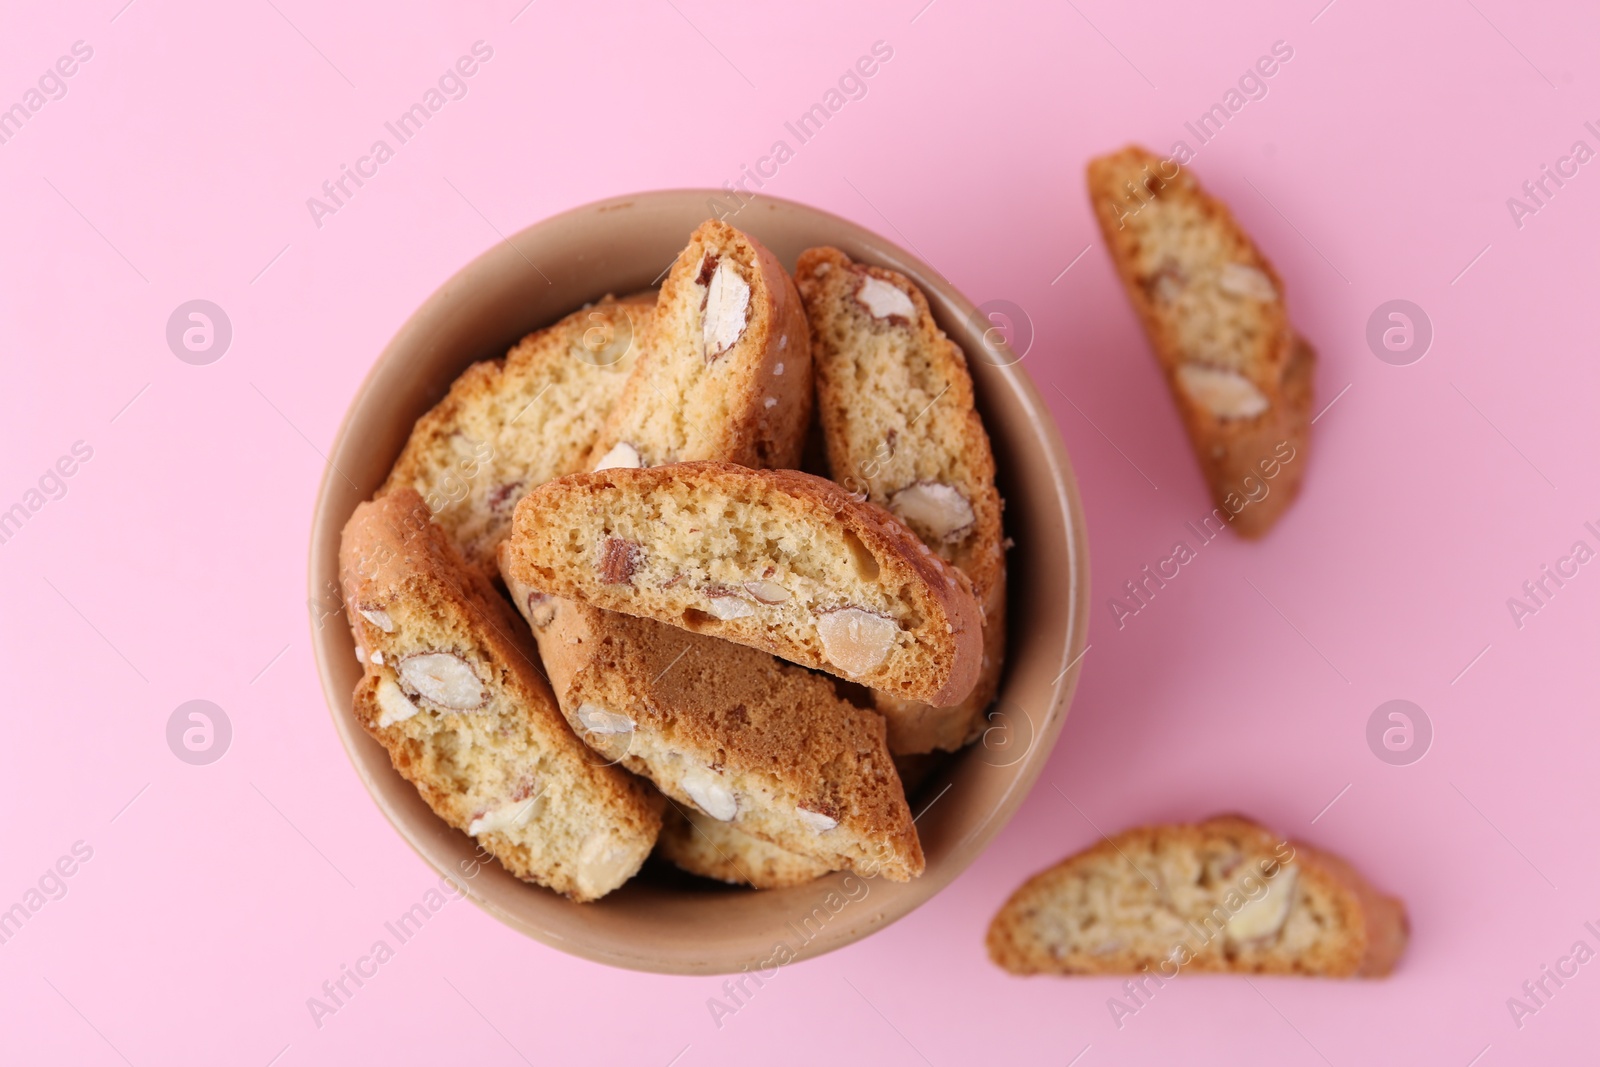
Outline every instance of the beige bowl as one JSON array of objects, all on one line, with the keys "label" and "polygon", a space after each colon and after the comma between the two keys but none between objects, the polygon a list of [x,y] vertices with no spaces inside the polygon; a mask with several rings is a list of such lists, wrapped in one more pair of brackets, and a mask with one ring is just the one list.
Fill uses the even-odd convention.
[{"label": "beige bowl", "polygon": [[903,917],[947,885],[970,864],[1012,815],[1041,771],[1059,734],[1075,683],[1087,627],[1088,567],[1081,505],[1061,438],[1036,389],[973,306],[933,269],[877,235],[833,215],[795,203],[763,197],[727,220],[758,238],[789,268],[806,247],[830,244],[859,260],[901,271],[921,287],[941,327],[967,352],[977,396],[996,453],[1010,551],[1010,647],[997,712],[984,741],[967,749],[916,790],[912,799],[927,860],[926,874],[904,885],[838,873],[801,887],[760,892],[727,888],[647,867],[642,875],[596,904],[578,904],[475,859],[475,842],[438,819],[351,715],[351,696],[360,671],[337,594],[338,534],[356,505],[378,489],[417,419],[471,361],[501,356],[518,338],[605,294],[639,290],[655,284],[709,210],[713,189],[651,192],[585,206],[533,225],[482,255],[445,283],[404,325],[368,375],[338,432],[316,506],[309,559],[317,664],[336,727],[359,775],[384,814],[431,866],[456,880],[479,906],[505,924],[556,948],[600,962],[645,971],[706,975],[764,968],[837,949]]}]

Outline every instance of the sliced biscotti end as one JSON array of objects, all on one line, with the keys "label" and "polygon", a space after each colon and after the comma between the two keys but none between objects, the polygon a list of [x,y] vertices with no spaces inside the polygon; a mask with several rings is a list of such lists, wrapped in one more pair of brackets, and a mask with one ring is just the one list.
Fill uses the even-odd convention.
[{"label": "sliced biscotti end", "polygon": [[769,251],[752,237],[714,219],[698,227],[666,276],[638,367],[592,449],[586,469],[656,465],[687,460],[721,460],[753,467],[797,467],[813,404],[809,328],[792,279]]},{"label": "sliced biscotti end", "polygon": [[690,807],[670,805],[655,849],[658,855],[688,873],[728,883],[762,889],[785,888],[810,882],[829,872],[829,868],[820,861],[782,849]]},{"label": "sliced biscotti end", "polygon": [[898,272],[852,262],[843,252],[825,246],[801,253],[796,278],[812,324],[819,410],[832,478],[896,514],[933,549],[968,575],[985,610],[984,663],[974,691],[956,706],[935,707],[888,693],[877,693],[876,704],[888,721],[891,748],[898,753],[955,750],[982,732],[985,713],[996,692],[1005,651],[1003,530],[991,446],[976,408],[970,375],[961,350],[939,329],[919,288]]},{"label": "sliced biscotti end", "polygon": [[1222,816],[1200,824],[1143,827],[1111,837],[1033,877],[1014,893],[990,924],[987,941],[992,960],[1013,973],[1099,974],[1145,972],[1171,979],[1183,971],[1379,977],[1392,971],[1407,939],[1403,904],[1378,892],[1341,859],[1282,839],[1241,816]]},{"label": "sliced biscotti end", "polygon": [[839,698],[831,680],[750,648],[645,618],[624,615],[563,598],[538,598],[513,578],[508,580],[517,603],[530,605],[529,616],[568,723],[598,754],[647,777],[677,803],[833,869],[868,871],[901,881],[920,874],[925,862],[902,787],[886,744],[882,717]]},{"label": "sliced biscotti end", "polygon": [[594,756],[570,731],[535,664],[536,653],[518,621],[480,573],[466,564],[413,489],[401,488],[357,508],[343,533],[340,572],[350,620],[366,673],[356,690],[355,713],[360,724],[387,749],[396,768],[445,822],[477,838],[509,871],[580,900],[596,899],[628,880],[647,856],[659,831],[662,800],[646,783]]},{"label": "sliced biscotti end", "polygon": [[1188,170],[1138,147],[1090,161],[1087,179],[1095,213],[1133,302],[1154,337],[1158,355],[1171,371],[1185,373],[1178,385],[1201,404],[1235,411],[1243,418],[1262,402],[1249,388],[1276,386],[1288,357],[1289,326],[1281,278],[1221,201],[1206,193]]},{"label": "sliced biscotti end", "polygon": [[934,704],[955,704],[971,693],[982,664],[981,610],[964,575],[938,558],[893,516],[824,479],[794,471],[755,471],[726,463],[689,463],[662,468],[606,470],[559,479],[530,494],[518,508],[505,560],[510,577],[537,590],[721,637],[897,695]]},{"label": "sliced biscotti end", "polygon": [[437,521],[475,567],[487,575],[494,574],[494,549],[505,536],[516,503],[531,486],[580,468],[634,367],[643,331],[654,310],[654,295],[646,293],[617,300],[608,297],[522,339],[503,359],[472,364],[452,385],[446,397],[419,419],[380,493],[403,485],[419,491]]},{"label": "sliced biscotti end", "polygon": [[893,512],[934,550],[967,573],[982,601],[1003,571],[1001,509],[990,442],[975,406],[973,386],[962,350],[939,329],[919,288],[899,272],[856,263],[835,248],[809,248],[799,257],[796,278],[811,324],[820,416],[832,479]]},{"label": "sliced biscotti end", "polygon": [[[1135,146],[1090,162],[1087,179],[1093,207],[1122,281],[1158,357],[1217,505],[1239,515],[1241,509],[1226,502],[1261,498],[1257,469],[1280,442],[1297,440],[1303,450],[1311,401],[1311,348],[1295,338],[1285,309],[1283,281],[1222,202],[1207,194],[1188,171]],[[1235,525],[1246,537],[1262,534],[1294,495],[1295,480],[1271,507],[1259,507]]]}]

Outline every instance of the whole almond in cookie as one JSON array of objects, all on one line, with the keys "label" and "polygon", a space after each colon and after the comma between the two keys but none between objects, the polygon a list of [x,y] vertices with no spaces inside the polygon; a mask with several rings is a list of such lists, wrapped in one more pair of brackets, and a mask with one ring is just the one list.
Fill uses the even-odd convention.
[{"label": "whole almond in cookie", "polygon": [[1006,606],[1004,539],[994,461],[963,354],[935,323],[922,292],[901,273],[857,263],[835,248],[813,248],[801,253],[795,276],[812,326],[819,412],[831,478],[895,514],[936,553],[966,574],[983,609],[983,662],[978,681],[964,702],[939,708],[888,693],[876,694],[876,705],[888,720],[890,748],[898,754],[958,749],[983,732],[986,712],[996,694],[1005,652]]}]

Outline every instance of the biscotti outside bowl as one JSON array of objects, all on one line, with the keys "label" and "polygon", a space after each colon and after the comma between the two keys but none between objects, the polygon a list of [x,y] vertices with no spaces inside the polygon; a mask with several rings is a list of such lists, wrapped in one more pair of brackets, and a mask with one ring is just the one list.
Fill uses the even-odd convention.
[{"label": "biscotti outside bowl", "polygon": [[574,209],[526,228],[457,272],[414,313],[383,352],[353,401],[332,448],[314,513],[309,573],[316,661],[335,726],[357,771],[384,814],[429,864],[461,885],[476,904],[509,926],[563,951],[614,966],[665,973],[712,974],[765,969],[839,948],[898,920],[935,895],[967,867],[1011,817],[1042,769],[1059,734],[1074,689],[1087,628],[1088,566],[1082,509],[1062,439],[1037,390],[985,318],[935,270],[874,233],[811,206],[763,197],[725,220],[763,241],[789,270],[805,247],[833,245],[857,260],[901,271],[921,287],[940,325],[966,352],[979,406],[993,445],[1009,538],[1009,653],[991,730],[915,791],[911,799],[928,864],[923,876],[903,884],[839,873],[783,890],[739,890],[645,872],[597,903],[577,904],[479,859],[474,840],[438,819],[354,719],[350,701],[361,670],[336,592],[339,533],[355,507],[381,485],[414,424],[471,361],[502,356],[515,340],[608,293],[624,294],[653,286],[698,224],[711,215],[716,190],[670,190],[617,198]]}]

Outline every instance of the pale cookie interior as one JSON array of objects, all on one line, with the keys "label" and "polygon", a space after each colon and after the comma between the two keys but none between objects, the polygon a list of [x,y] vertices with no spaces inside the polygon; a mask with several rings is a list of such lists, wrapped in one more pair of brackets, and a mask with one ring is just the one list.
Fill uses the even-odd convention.
[{"label": "pale cookie interior", "polygon": [[645,328],[653,311],[653,296],[599,302],[523,339],[503,360],[474,364],[456,380],[445,400],[419,420],[385,487],[407,485],[419,491],[433,516],[471,562],[486,574],[494,573],[494,549],[507,535],[516,503],[531,488],[577,468],[596,440],[611,404],[620,396],[636,361]]},{"label": "pale cookie interior", "polygon": [[991,955],[1018,973],[1154,973],[1169,979],[1186,970],[1351,976],[1362,964],[1370,932],[1357,894],[1327,872],[1322,858],[1240,820],[1224,817],[1199,826],[1158,827],[1131,831],[1069,859],[1024,884],[996,917],[989,936]]}]

